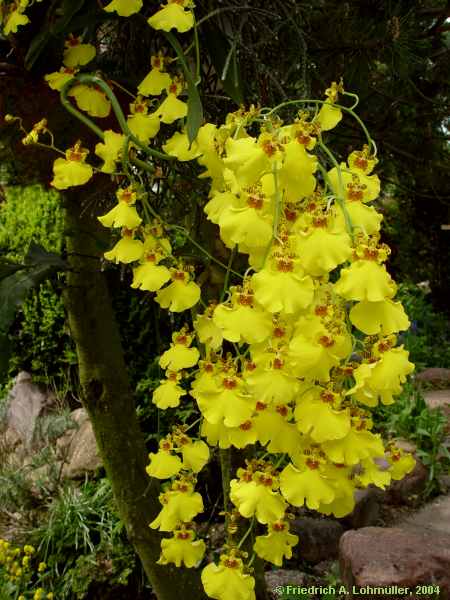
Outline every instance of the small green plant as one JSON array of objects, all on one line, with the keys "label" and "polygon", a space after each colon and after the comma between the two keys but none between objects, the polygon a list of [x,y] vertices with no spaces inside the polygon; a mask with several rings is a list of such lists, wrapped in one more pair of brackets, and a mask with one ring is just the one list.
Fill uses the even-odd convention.
[{"label": "small green plant", "polygon": [[397,399],[396,403],[390,406],[380,406],[374,413],[374,420],[376,428],[386,434],[393,437],[401,437],[414,442],[417,448],[417,456],[427,468],[429,473],[428,482],[423,493],[425,498],[440,491],[439,476],[447,472],[450,467],[450,453],[445,443],[446,439],[446,433],[447,419],[440,409],[429,409],[419,388],[410,380],[405,385],[401,395]]},{"label": "small green plant", "polygon": [[411,326],[409,330],[399,336],[406,349],[410,352],[410,359],[416,366],[416,372],[428,367],[450,367],[450,323],[446,315],[434,309],[425,289],[413,284],[404,283],[399,285],[398,295],[411,321]]},{"label": "small green plant", "polygon": [[45,519],[32,533],[32,537],[42,558],[49,566],[49,578],[59,599],[85,598],[91,585],[106,584],[110,586],[121,586],[126,585],[131,574],[137,571],[134,552],[126,540],[122,524],[114,512],[111,487],[107,478],[96,482],[86,481],[79,487],[72,483],[66,483],[60,490],[58,496],[49,503]]}]

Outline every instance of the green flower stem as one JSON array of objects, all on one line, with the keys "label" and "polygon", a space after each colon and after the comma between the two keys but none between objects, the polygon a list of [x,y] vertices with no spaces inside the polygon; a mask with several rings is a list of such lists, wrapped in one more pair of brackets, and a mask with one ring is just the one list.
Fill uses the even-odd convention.
[{"label": "green flower stem", "polygon": [[101,89],[109,99],[114,112],[122,132],[142,151],[156,158],[164,160],[174,160],[174,157],[150,148],[144,144],[131,132],[119,103],[115,95],[107,84],[100,78],[94,75],[82,74],[74,77],[65,84],[61,91],[61,101],[63,105],[67,110],[99,136],[104,141],[104,132],[90,119],[73,106],[68,98],[68,93],[73,86],[77,84],[94,85]]},{"label": "green flower stem", "polygon": [[[163,225],[168,229],[177,229],[181,231],[185,234],[187,239],[198,249],[204,254],[213,262],[219,265],[226,270],[228,270],[228,265],[224,264],[224,263],[217,259],[212,255],[202,246],[191,237],[188,232],[186,228],[178,225]],[[239,273],[235,271],[230,268],[229,271],[232,274],[241,279],[244,277]]]},{"label": "green flower stem", "polygon": [[[351,220],[347,209],[345,205],[344,192],[344,188],[342,178],[342,174],[340,166],[332,153],[328,148],[323,142],[321,136],[319,136],[318,143],[320,148],[323,150],[337,170],[339,185],[339,192],[336,196],[336,199],[343,212],[347,228],[351,237],[353,238],[353,225]],[[320,166],[322,173],[327,183],[332,190],[328,177],[324,168]]]},{"label": "green flower stem", "polygon": [[231,251],[228,263],[226,272],[223,286],[219,301],[222,302],[225,296],[225,294],[228,288],[228,286],[232,264],[237,252],[237,246],[234,246],[233,250]]},{"label": "green flower stem", "polygon": [[239,549],[241,548],[245,541],[252,531],[254,524],[254,518],[253,516],[249,527],[239,542],[237,546],[238,550]]},{"label": "green flower stem", "polygon": [[[351,108],[346,107],[337,103],[333,103],[333,106],[340,109],[349,114],[357,121],[364,133],[370,148],[372,146],[374,155],[376,156],[377,150],[376,144],[372,139],[366,127],[361,119],[353,110],[356,105]],[[321,104],[319,105],[329,104],[329,102],[320,100],[312,99],[307,99],[303,100],[294,100],[283,102],[267,112],[262,113],[267,117],[288,105],[303,104]],[[355,94],[346,93],[347,95],[356,96]]]},{"label": "green flower stem", "polygon": [[124,171],[128,176],[131,179],[129,171],[129,147],[130,137],[127,135],[125,135],[122,150],[121,162]]}]

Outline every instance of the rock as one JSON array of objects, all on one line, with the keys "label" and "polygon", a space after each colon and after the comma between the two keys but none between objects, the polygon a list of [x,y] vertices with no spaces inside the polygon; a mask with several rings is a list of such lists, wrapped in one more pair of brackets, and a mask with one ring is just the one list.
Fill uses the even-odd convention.
[{"label": "rock", "polygon": [[444,368],[428,368],[423,371],[417,374],[415,378],[416,380],[421,382],[440,383],[446,383],[450,382],[450,369]]},{"label": "rock", "polygon": [[20,372],[16,378],[14,385],[9,393],[6,401],[8,405],[6,420],[6,425],[7,429],[12,430],[17,434],[22,442],[28,447],[32,444],[38,418],[50,407],[55,404],[55,398],[52,392],[42,392],[38,386],[32,383],[31,374],[24,372]]},{"label": "rock", "polygon": [[78,429],[73,432],[68,432],[63,436],[64,440],[60,442],[59,447],[60,451],[63,455],[66,463],[63,468],[63,476],[67,478],[74,479],[82,477],[88,472],[94,472],[103,464],[100,459],[92,426],[85,409],[81,408],[70,413],[72,417],[78,425]]},{"label": "rock", "polygon": [[276,599],[282,595],[284,589],[287,585],[300,586],[305,585],[305,573],[298,571],[283,569],[276,569],[278,570],[266,571],[265,574],[266,583],[270,598]]},{"label": "rock", "polygon": [[399,480],[393,480],[386,490],[385,494],[386,502],[392,504],[409,504],[415,501],[414,496],[418,496],[423,491],[427,484],[429,475],[427,469],[419,459],[415,457],[416,463],[414,469],[409,473],[405,475],[403,479]]},{"label": "rock", "polygon": [[338,522],[330,518],[315,518],[306,516],[302,516],[293,520],[290,524],[291,533],[298,535],[299,539],[298,548],[299,557],[303,560],[313,563],[317,563],[323,560],[335,558],[338,556],[339,540],[344,531],[343,526]]},{"label": "rock", "polygon": [[395,443],[399,448],[405,452],[411,453],[415,453],[417,449],[417,445],[413,442],[411,440],[407,440],[403,438],[395,438]]},{"label": "rock", "polygon": [[415,529],[419,528],[424,531],[433,532],[444,533],[448,534],[450,541],[450,495],[441,496],[417,512],[411,515],[399,524],[399,527],[407,529]]},{"label": "rock", "polygon": [[[349,592],[348,599],[353,597],[353,586],[359,588],[367,586],[374,587],[387,587],[391,586],[408,587],[413,595],[402,593],[396,594],[395,590],[385,591],[383,597],[396,598],[404,597],[415,598],[415,585],[440,585],[440,600],[444,600],[450,598],[450,534],[395,528],[368,527],[359,530],[346,532],[341,538],[339,550],[341,579]],[[380,593],[364,594],[365,599],[380,599]]]},{"label": "rock", "polygon": [[355,499],[356,503],[352,513],[339,520],[346,528],[357,529],[378,524],[380,516],[380,506],[383,496],[383,492],[374,486],[369,486],[368,488],[362,489],[357,489],[355,492]]},{"label": "rock", "polygon": [[424,397],[426,405],[431,409],[440,409],[447,419],[447,431],[450,431],[450,389],[445,389],[441,390],[437,390],[429,391],[424,393]]}]

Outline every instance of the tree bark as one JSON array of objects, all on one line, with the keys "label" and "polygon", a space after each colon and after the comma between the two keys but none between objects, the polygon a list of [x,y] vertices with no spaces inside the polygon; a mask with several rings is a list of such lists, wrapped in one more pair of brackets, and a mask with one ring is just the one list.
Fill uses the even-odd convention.
[{"label": "tree bark", "polygon": [[144,439],[137,420],[134,400],[127,373],[118,328],[113,311],[105,277],[100,270],[99,258],[101,253],[99,241],[105,235],[95,216],[82,209],[79,193],[70,192],[66,196],[66,216],[68,261],[70,265],[64,297],[71,332],[76,345],[83,404],[90,416],[98,447],[107,475],[111,483],[118,512],[126,528],[129,540],[138,554],[158,600],[178,600],[182,589],[184,598],[196,600],[206,599],[197,569],[179,569],[174,566],[161,566],[156,564],[160,554],[160,534],[150,529],[148,525],[162,508],[158,500],[159,482],[148,477],[145,470],[148,460]]}]

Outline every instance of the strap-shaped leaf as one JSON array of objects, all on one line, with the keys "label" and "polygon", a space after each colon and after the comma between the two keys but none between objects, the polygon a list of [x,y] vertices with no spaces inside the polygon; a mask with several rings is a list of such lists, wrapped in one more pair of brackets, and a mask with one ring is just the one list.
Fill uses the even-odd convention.
[{"label": "strap-shaped leaf", "polygon": [[197,86],[191,71],[187,63],[186,58],[180,45],[177,39],[172,33],[169,32],[164,34],[174,49],[178,57],[183,70],[184,76],[188,85],[188,110],[186,130],[189,141],[191,143],[195,140],[199,129],[203,121],[203,108]]}]

